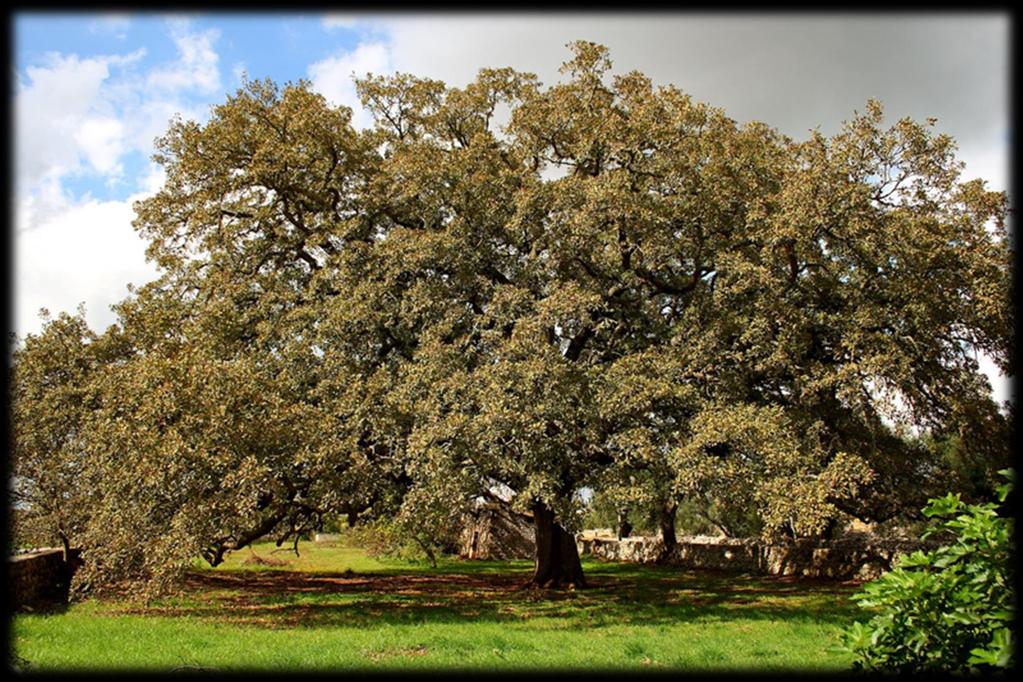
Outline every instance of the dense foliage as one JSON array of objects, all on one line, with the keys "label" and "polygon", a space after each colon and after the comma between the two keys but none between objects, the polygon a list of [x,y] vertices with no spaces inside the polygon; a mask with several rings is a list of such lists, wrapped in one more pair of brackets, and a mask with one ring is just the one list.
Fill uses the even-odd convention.
[{"label": "dense foliage", "polygon": [[850,514],[866,520],[893,516],[934,494],[950,470],[933,450],[898,436],[891,421],[913,423],[939,438],[988,443],[973,475],[987,480],[1008,459],[1005,421],[975,360],[982,350],[1011,376],[1013,351],[1006,195],[961,178],[952,140],[906,118],[885,129],[880,105],[872,101],[834,136],[795,141],[759,121],[740,125],[719,110],[636,72],[612,76],[606,48],[578,41],[560,83],[544,88],[532,74],[488,68],[462,88],[406,74],[358,80],[359,94],[377,121],[373,130],[354,130],[348,108],[331,106],[305,84],[250,83],[212,110],[209,122],[175,121],[158,145],[167,180],[160,192],[136,205],[136,226],[164,274],[118,305],[119,323],[97,335],[74,317],[52,322],[14,353],[12,452],[17,485],[52,526],[86,549],[87,580],[170,578],[198,554],[214,564],[263,535],[292,540],[332,515],[358,520],[397,519],[397,528],[444,532],[475,499],[503,489],[537,521],[537,583],[584,582],[572,538],[584,486],[632,504],[655,504],[666,521],[686,499],[752,514],[767,534],[816,535]]},{"label": "dense foliage", "polygon": [[[1012,560],[1014,522],[997,503],[966,505],[957,493],[931,500],[922,512],[940,523],[927,533],[945,535],[948,543],[932,551],[917,551],[901,558],[895,569],[867,585],[857,597],[859,605],[877,610],[869,621],[856,623],[846,635],[846,646],[854,653],[857,667],[873,670],[905,672],[987,670],[1009,667],[1013,661],[1015,635],[1011,629],[1015,607],[1015,572]],[[1012,483],[999,487],[998,500],[1004,504]]]}]

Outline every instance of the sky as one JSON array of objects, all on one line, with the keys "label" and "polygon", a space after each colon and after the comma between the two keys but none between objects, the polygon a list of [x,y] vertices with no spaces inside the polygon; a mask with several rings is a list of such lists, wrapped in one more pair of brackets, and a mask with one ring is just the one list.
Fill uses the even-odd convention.
[{"label": "sky", "polygon": [[[173,116],[201,121],[247,78],[271,78],[280,83],[305,79],[333,103],[353,107],[356,126],[371,124],[356,98],[351,74],[406,72],[464,86],[481,67],[510,67],[536,74],[545,85],[557,82],[570,40],[587,39],[609,47],[616,74],[638,69],[660,84],[673,83],[699,100],[721,107],[736,121],[761,120],[796,139],[805,139],[813,128],[831,135],[872,97],[884,103],[887,120],[938,118],[937,129],[956,138],[967,178],[982,177],[992,189],[1009,189],[1009,73],[1010,18],[1002,13],[861,14],[555,14],[448,13],[322,14],[69,14],[20,12],[13,17],[14,183],[14,330],[21,338],[42,328],[38,309],[73,312],[83,302],[90,327],[100,332],[117,319],[109,307],[128,295],[127,283],[142,284],[159,274],[145,258],[145,243],[134,233],[132,203],[158,190],[164,178],[149,156]],[[985,358],[981,360],[999,402],[1008,399],[1009,384]]]}]

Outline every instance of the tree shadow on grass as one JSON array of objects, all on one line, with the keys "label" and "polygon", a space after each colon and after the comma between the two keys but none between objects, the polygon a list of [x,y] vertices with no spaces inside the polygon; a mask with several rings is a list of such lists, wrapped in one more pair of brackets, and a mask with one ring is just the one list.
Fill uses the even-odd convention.
[{"label": "tree shadow on grass", "polygon": [[587,566],[589,587],[583,590],[541,590],[523,587],[530,570],[506,565],[502,571],[437,572],[307,573],[292,571],[206,571],[190,573],[181,596],[146,607],[119,609],[120,613],[200,618],[225,623],[276,628],[315,627],[372,627],[385,624],[519,622],[540,619],[556,619],[560,629],[586,629],[617,625],[666,625],[680,622],[746,619],[845,624],[862,615],[849,599],[855,585],[792,577],[766,577],[632,565],[598,564]]}]

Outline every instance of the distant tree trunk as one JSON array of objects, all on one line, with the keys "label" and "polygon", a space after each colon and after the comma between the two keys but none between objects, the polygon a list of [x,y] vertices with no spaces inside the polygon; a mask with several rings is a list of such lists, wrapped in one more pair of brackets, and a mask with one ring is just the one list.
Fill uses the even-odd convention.
[{"label": "distant tree trunk", "polygon": [[632,525],[628,520],[628,515],[629,511],[627,508],[620,511],[618,515],[618,528],[617,535],[618,539],[627,538],[631,533]]},{"label": "distant tree trunk", "polygon": [[677,545],[677,540],[675,523],[677,510],[678,507],[677,502],[671,501],[661,506],[659,514],[659,519],[660,535],[662,542],[662,549],[657,561],[664,561],[669,558],[674,551]]},{"label": "distant tree trunk", "polygon": [[437,563],[435,554],[428,542],[417,536],[413,539],[418,545],[427,557],[431,564],[431,567],[435,568],[437,567]]},{"label": "distant tree trunk", "polygon": [[71,547],[70,539],[61,526],[57,531],[63,547],[63,562],[60,575],[55,588],[55,595],[61,603],[67,603],[69,599],[72,580],[75,573],[83,564],[79,549]]},{"label": "distant tree trunk", "polygon": [[536,502],[533,507],[536,546],[535,555],[535,569],[530,584],[542,587],[569,587],[584,588],[586,584],[574,536],[563,528],[555,519],[553,512],[542,503]]},{"label": "distant tree trunk", "polygon": [[71,561],[71,547],[69,537],[64,531],[62,525],[58,527],[57,532],[63,548],[63,553],[65,564]]}]

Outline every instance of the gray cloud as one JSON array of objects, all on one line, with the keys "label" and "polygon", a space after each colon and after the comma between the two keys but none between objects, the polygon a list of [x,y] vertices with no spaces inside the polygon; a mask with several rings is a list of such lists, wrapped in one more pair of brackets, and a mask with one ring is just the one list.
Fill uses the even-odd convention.
[{"label": "gray cloud", "polygon": [[1000,14],[826,15],[593,14],[568,15],[539,13],[530,15],[479,14],[391,15],[377,18],[377,26],[391,36],[396,68],[457,83],[469,80],[480,66],[509,66],[536,73],[546,84],[558,79],[557,66],[567,58],[566,42],[576,39],[592,40],[610,47],[616,73],[638,68],[659,83],[673,83],[698,99],[723,108],[737,121],[761,120],[794,137],[803,139],[813,127],[831,134],[872,96],[882,101],[889,117],[939,118],[938,129],[954,136],[966,150],[1006,143],[1007,125],[1009,18]]}]

